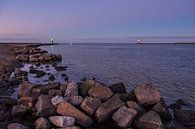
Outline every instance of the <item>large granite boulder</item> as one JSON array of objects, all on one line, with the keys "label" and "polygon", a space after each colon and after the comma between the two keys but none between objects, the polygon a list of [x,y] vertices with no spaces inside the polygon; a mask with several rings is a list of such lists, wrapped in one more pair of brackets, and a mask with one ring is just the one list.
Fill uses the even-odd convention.
[{"label": "large granite boulder", "polygon": [[114,84],[109,87],[112,91],[114,93],[126,93],[126,88],[124,84],[122,83],[117,83],[115,84]]},{"label": "large granite boulder", "polygon": [[72,105],[67,102],[61,102],[57,107],[57,113],[61,115],[66,116],[74,117],[75,119],[75,121],[76,123],[81,125],[85,127],[89,127],[93,122],[93,120],[88,116],[76,108]]},{"label": "large granite boulder", "polygon": [[96,111],[95,114],[95,116],[99,123],[103,122],[104,121],[105,121],[110,118],[115,111],[122,106],[123,106],[126,104],[122,101],[121,100],[119,95],[114,95],[114,96],[106,101],[107,102],[102,103]]},{"label": "large granite boulder", "polygon": [[45,118],[41,117],[42,118],[38,118],[34,123],[35,129],[50,129],[51,126],[49,121]]},{"label": "large granite boulder", "polygon": [[88,94],[93,97],[96,98],[100,99],[101,101],[105,101],[113,95],[112,91],[107,87],[102,85],[101,83],[97,82],[96,82],[94,86],[89,90]]},{"label": "large granite boulder", "polygon": [[78,88],[77,83],[73,82],[69,82],[67,85],[66,90],[64,96],[71,97],[69,96],[74,96],[78,95]]},{"label": "large granite boulder", "polygon": [[38,98],[38,100],[35,106],[37,111],[37,116],[42,116],[40,117],[45,116],[50,116],[54,114],[55,113],[55,109],[53,105],[52,104],[50,99],[52,99],[47,95],[40,95]]},{"label": "large granite boulder", "polygon": [[131,126],[132,123],[137,114],[137,111],[135,109],[131,108],[127,108],[126,106],[124,106],[120,107],[113,115],[112,118],[118,126],[122,128],[126,128],[130,126]]},{"label": "large granite boulder", "polygon": [[50,122],[57,127],[66,127],[73,126],[75,122],[75,119],[73,117],[65,116],[53,116],[49,117]]},{"label": "large granite boulder", "polygon": [[85,98],[80,107],[81,107],[82,111],[83,110],[90,115],[92,115],[97,109],[101,104],[101,103],[100,99],[95,98],[91,97],[85,97]]},{"label": "large granite boulder", "polygon": [[8,125],[7,129],[30,129],[30,128],[22,124],[18,123],[12,123]]},{"label": "large granite boulder", "polygon": [[143,115],[136,120],[135,120],[134,124],[135,122],[135,127],[139,129],[164,129],[164,127],[161,120],[160,116],[154,111],[152,111],[152,110],[148,112]]},{"label": "large granite boulder", "polygon": [[150,85],[142,86],[137,86],[134,91],[136,96],[136,98],[139,104],[144,105],[153,105],[158,103],[159,101],[160,103],[161,95],[160,97],[160,92],[153,86],[149,84]]}]

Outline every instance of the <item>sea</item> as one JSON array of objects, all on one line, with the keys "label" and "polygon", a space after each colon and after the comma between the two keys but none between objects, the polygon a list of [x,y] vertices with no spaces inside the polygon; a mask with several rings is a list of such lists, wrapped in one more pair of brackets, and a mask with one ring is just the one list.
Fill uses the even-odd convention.
[{"label": "sea", "polygon": [[68,67],[66,73],[70,81],[79,81],[83,78],[97,78],[95,79],[102,82],[108,86],[120,82],[124,83],[128,91],[132,90],[134,88],[138,85],[143,85],[151,83],[159,89],[162,95],[166,102],[171,103],[177,100],[177,99],[181,99],[194,105],[195,105],[195,44],[141,44],[119,43],[78,43],[72,44],[63,44],[47,46],[42,46],[41,48],[46,50],[50,53],[61,54],[62,56],[62,62],[59,64]]}]

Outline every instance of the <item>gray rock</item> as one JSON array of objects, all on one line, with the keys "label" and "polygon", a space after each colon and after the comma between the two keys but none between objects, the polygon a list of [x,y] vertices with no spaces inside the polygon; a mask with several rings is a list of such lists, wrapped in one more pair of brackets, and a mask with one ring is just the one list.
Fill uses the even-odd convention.
[{"label": "gray rock", "polygon": [[124,106],[120,107],[113,115],[112,118],[118,126],[122,128],[126,128],[130,126],[131,126],[132,123],[137,114],[137,111],[135,109],[131,108],[127,108],[126,106]]},{"label": "gray rock", "polygon": [[154,86],[150,85],[145,85],[147,86],[137,86],[134,91],[137,99],[138,103],[142,105],[153,105],[158,103],[158,101],[159,103],[161,98],[160,93]]},{"label": "gray rock", "polygon": [[95,98],[91,97],[86,97],[82,103],[80,107],[81,107],[82,111],[83,110],[90,115],[92,115],[97,109],[100,105],[101,103],[100,99]]},{"label": "gray rock", "polygon": [[42,116],[40,117],[45,116],[50,116],[54,114],[55,113],[55,109],[51,102],[50,97],[47,95],[40,95],[38,98],[38,100],[35,106],[37,111],[37,116]]},{"label": "gray rock", "polygon": [[68,97],[73,96],[79,95],[78,94],[78,87],[76,83],[74,82],[69,82],[67,85],[67,86],[64,96]]},{"label": "gray rock", "polygon": [[78,95],[76,96],[70,96],[69,99],[69,103],[75,106],[79,106],[83,101],[83,97]]},{"label": "gray rock", "polygon": [[95,116],[99,123],[103,122],[104,121],[105,121],[110,118],[115,111],[122,106],[126,105],[125,104],[124,102],[120,100],[120,96],[118,95],[114,95],[114,96],[106,101],[107,102],[102,103],[96,111],[95,114]]},{"label": "gray rock", "polygon": [[51,99],[51,102],[56,108],[57,106],[60,102],[68,101],[68,98],[67,101],[64,97],[60,96],[56,95],[58,96],[56,96]]},{"label": "gray rock", "polygon": [[97,82],[96,82],[94,86],[89,90],[88,94],[93,97],[96,98],[100,99],[101,101],[105,101],[113,95],[112,91],[107,87],[102,85],[101,83]]},{"label": "gray rock", "polygon": [[35,122],[34,124],[35,128],[36,129],[50,129],[51,126],[49,122],[46,118],[38,118]]},{"label": "gray rock", "polygon": [[160,116],[154,111],[150,111],[146,113],[136,120],[135,121],[135,127],[139,129],[164,129],[164,127],[161,120]]},{"label": "gray rock", "polygon": [[7,129],[31,129],[29,128],[28,127],[23,125],[19,123],[12,123],[8,125]]},{"label": "gray rock", "polygon": [[75,122],[75,119],[73,117],[65,116],[53,116],[49,117],[50,122],[57,127],[66,127],[73,126]]}]

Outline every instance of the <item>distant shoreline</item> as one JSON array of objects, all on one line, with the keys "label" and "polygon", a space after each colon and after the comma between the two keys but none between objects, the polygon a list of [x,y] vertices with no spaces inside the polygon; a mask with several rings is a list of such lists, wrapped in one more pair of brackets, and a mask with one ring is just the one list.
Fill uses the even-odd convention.
[{"label": "distant shoreline", "polygon": [[[26,44],[26,45],[41,46],[56,45],[70,45],[70,43],[53,43],[55,44],[47,43],[39,43],[41,42],[37,43],[39,42],[30,43],[20,42],[22,43],[18,42],[0,42],[1,45],[13,45],[11,44],[15,45],[19,44],[20,45]],[[148,45],[155,44],[157,45],[162,44],[160,45],[166,44],[164,45],[171,44],[183,44],[181,45],[186,44],[195,45],[195,42],[181,42],[165,43],[153,43],[143,42],[145,43],[141,43],[141,45]],[[88,45],[99,44],[138,44],[136,43],[127,43],[129,42],[115,43],[110,42],[104,43],[88,43],[82,42],[78,42],[76,43],[72,43],[71,45],[90,44]]]}]

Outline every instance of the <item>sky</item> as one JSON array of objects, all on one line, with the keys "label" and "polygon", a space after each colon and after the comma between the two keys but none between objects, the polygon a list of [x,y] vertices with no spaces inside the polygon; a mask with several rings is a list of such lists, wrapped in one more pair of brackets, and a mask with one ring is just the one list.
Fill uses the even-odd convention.
[{"label": "sky", "polygon": [[0,41],[19,41],[40,42],[48,42],[50,38],[54,38],[55,42],[103,42],[106,40],[112,42],[117,40],[123,42],[129,41],[129,37],[168,37],[166,36],[183,37],[188,36],[195,37],[195,0],[0,0]]}]

